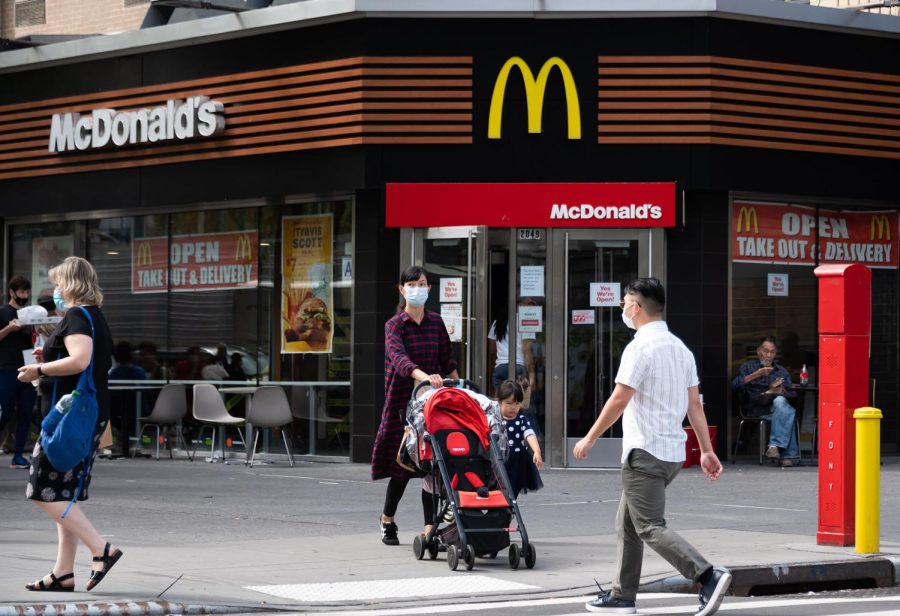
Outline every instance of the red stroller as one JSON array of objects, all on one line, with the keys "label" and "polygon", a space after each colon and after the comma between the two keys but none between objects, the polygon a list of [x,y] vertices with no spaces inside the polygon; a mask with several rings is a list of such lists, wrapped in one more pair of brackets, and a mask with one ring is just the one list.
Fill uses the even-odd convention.
[{"label": "red stroller", "polygon": [[[493,406],[488,408],[499,413],[495,402],[489,401],[477,392],[477,386],[468,381],[444,380],[444,387],[432,393],[423,409],[425,431],[419,442],[419,468],[430,473],[436,515],[433,528],[426,536],[418,535],[413,542],[414,555],[421,560],[426,552],[432,560],[445,547],[449,569],[456,570],[461,559],[468,571],[474,567],[476,557],[495,558],[499,551],[509,547],[509,565],[516,570],[523,558],[528,569],[534,567],[536,560],[536,549],[530,542],[516,501],[510,490],[498,435],[492,433],[484,410],[476,397]],[[510,540],[510,532],[518,532],[521,539],[521,548]],[[429,383],[419,383],[413,393],[414,401],[418,390]],[[514,528],[509,527],[513,517],[517,520]]]}]

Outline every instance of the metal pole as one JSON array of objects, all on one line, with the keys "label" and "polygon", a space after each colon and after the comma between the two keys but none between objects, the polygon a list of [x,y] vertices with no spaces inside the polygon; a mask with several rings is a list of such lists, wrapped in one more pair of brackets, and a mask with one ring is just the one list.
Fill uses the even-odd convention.
[{"label": "metal pole", "polygon": [[517,228],[510,228],[509,235],[508,292],[508,319],[507,332],[508,354],[508,379],[516,380],[516,373],[518,349],[518,328],[517,273]]},{"label": "metal pole", "polygon": [[856,541],[855,552],[861,554],[872,554],[880,551],[880,425],[882,413],[879,409],[870,407],[857,408],[853,416],[856,421],[856,473],[855,516],[856,520],[855,537]]}]

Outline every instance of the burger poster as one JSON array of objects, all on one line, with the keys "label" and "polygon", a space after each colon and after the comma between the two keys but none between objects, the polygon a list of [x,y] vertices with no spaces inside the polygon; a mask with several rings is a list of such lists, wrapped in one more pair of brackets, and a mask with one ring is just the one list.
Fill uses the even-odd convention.
[{"label": "burger poster", "polygon": [[331,214],[282,217],[282,296],[281,309],[282,353],[331,353],[333,331],[332,240],[333,218]]}]

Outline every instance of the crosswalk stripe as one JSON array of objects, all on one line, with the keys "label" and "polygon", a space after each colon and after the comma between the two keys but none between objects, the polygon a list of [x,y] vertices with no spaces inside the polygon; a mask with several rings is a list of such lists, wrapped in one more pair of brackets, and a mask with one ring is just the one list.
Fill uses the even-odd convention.
[{"label": "crosswalk stripe", "polygon": [[540,587],[481,575],[456,575],[452,576],[325,583],[248,586],[247,589],[283,598],[306,602],[329,602],[408,598],[463,594],[533,591],[540,591]]}]

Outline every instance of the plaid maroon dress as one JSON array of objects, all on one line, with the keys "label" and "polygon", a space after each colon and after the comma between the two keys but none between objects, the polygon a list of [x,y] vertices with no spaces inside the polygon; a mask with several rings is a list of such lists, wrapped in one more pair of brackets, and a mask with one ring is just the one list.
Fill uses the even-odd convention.
[{"label": "plaid maroon dress", "polygon": [[411,396],[414,383],[411,374],[416,367],[428,374],[448,375],[458,368],[444,322],[436,313],[426,310],[421,324],[417,324],[405,310],[400,312],[385,323],[385,400],[381,422],[375,440],[372,459],[372,480],[393,477],[401,478],[413,475],[398,465],[396,459],[405,424],[405,410]]}]

